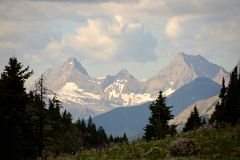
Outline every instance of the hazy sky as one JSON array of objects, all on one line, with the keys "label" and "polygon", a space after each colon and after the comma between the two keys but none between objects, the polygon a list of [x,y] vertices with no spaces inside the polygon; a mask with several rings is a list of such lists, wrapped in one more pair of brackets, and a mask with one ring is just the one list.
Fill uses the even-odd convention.
[{"label": "hazy sky", "polygon": [[26,65],[30,65],[31,69],[35,70],[35,77],[47,69],[61,64],[70,57],[76,57],[83,65],[87,70],[91,76],[102,76],[108,74],[116,74],[121,68],[126,68],[135,76],[140,79],[144,79],[153,75],[162,67],[168,63],[178,52],[184,52],[188,54],[199,54],[211,61],[224,67],[228,70],[231,70],[238,60],[240,56],[240,0],[27,0],[0,0],[0,65],[1,71],[10,56],[15,56]]}]

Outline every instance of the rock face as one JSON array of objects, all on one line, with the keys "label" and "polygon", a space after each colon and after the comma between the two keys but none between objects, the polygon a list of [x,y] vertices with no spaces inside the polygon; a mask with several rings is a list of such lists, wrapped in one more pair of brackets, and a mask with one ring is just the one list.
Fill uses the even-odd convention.
[{"label": "rock face", "polygon": [[122,106],[127,106],[139,104],[147,101],[151,101],[152,99],[151,95],[144,92],[146,82],[139,81],[125,69],[112,76],[110,75],[103,78],[94,78],[88,75],[87,71],[83,67],[75,58],[70,58],[61,66],[47,70],[43,75],[46,87],[50,89],[55,92],[63,103],[63,106],[71,111],[75,120],[77,118],[88,118],[90,115],[93,116],[106,112],[114,108]]},{"label": "rock face", "polygon": [[121,70],[115,75],[109,75],[103,78],[97,78],[91,77],[81,63],[74,58],[69,59],[61,66],[47,70],[43,75],[46,87],[56,92],[65,107],[71,109],[74,119],[79,118],[87,118],[89,115],[94,116],[108,111],[115,108],[136,105],[155,99],[159,91],[161,90],[165,96],[169,96],[182,86],[192,81],[198,77],[206,77],[213,80],[218,83],[221,82],[222,77],[227,77],[228,73],[221,67],[211,63],[199,55],[198,56],[188,55],[180,52],[167,66],[162,69],[154,76],[145,81],[139,81],[125,69]]},{"label": "rock face", "polygon": [[99,85],[95,79],[90,77],[85,69],[86,68],[83,68],[80,62],[78,62],[75,58],[71,58],[67,60],[62,66],[50,69],[43,73],[44,81],[45,81],[45,85],[54,91],[56,91],[64,87],[68,82],[74,83],[82,89],[87,90],[91,90],[95,92],[93,93],[97,93],[101,91],[100,85]]},{"label": "rock face", "polygon": [[177,90],[179,88],[185,84],[190,82],[196,78],[199,77],[205,77],[211,79],[220,84],[221,84],[222,78],[223,77],[227,78],[228,80],[228,75],[229,73],[223,68],[206,60],[206,59],[199,55],[188,55],[184,53],[179,53],[169,64],[158,72],[158,74],[149,79],[148,82],[147,92],[153,94],[151,95],[155,95],[158,94],[158,90],[160,89],[164,91],[171,89],[173,91]]}]

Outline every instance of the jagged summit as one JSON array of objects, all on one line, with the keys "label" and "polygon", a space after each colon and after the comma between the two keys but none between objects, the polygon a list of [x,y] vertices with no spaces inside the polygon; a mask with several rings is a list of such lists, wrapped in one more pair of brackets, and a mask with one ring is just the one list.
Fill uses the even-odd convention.
[{"label": "jagged summit", "polygon": [[183,56],[181,57],[187,56],[187,54],[183,52],[179,52],[179,54],[178,52],[176,57],[178,57]]},{"label": "jagged summit", "polygon": [[159,89],[160,90],[175,90],[187,83],[188,83],[198,77],[206,77],[211,79],[220,84],[221,84],[222,79],[224,76],[226,80],[228,76],[228,72],[223,68],[217,65],[210,62],[200,55],[189,55],[182,52],[176,55],[170,62],[170,63],[159,71],[158,74],[152,77],[148,80],[148,92],[158,94]]},{"label": "jagged summit", "polygon": [[131,75],[127,69],[123,69],[114,75],[110,75],[100,79],[89,76],[87,72],[80,62],[75,58],[70,58],[63,64],[58,67],[52,68],[43,73],[46,86],[48,88],[59,94],[62,101],[69,106],[73,106],[77,110],[84,110],[84,113],[77,116],[88,117],[90,112],[85,112],[86,110],[91,111],[91,115],[96,115],[117,107],[134,105],[154,99],[158,94],[160,90],[164,92],[164,94],[169,96],[176,91],[182,86],[190,82],[199,77],[206,77],[221,83],[223,75],[227,75],[224,69],[208,61],[199,55],[189,55],[182,52],[176,55],[168,65],[160,70],[158,74],[145,81],[139,81]]},{"label": "jagged summit", "polygon": [[119,71],[116,75],[117,79],[126,79],[126,80],[130,78],[133,79],[135,79],[129,72],[127,69],[123,69]]},{"label": "jagged summit", "polygon": [[63,67],[62,65],[63,70],[67,70],[76,69],[81,73],[88,76],[88,74],[84,67],[83,67],[79,61],[75,58],[72,57],[70,58],[65,62],[64,61]]},{"label": "jagged summit", "polygon": [[118,74],[124,74],[128,75],[129,73],[130,72],[126,69],[123,69],[119,71]]},{"label": "jagged summit", "polygon": [[[211,79],[212,79],[220,72],[228,73],[227,72],[224,68],[223,68],[215,64],[210,62],[200,55],[190,55],[186,54],[183,52],[179,53],[173,59],[167,67],[174,68],[174,64],[176,69],[176,67],[181,67],[181,64],[183,67],[183,65],[187,67],[198,77],[207,77]],[[160,72],[162,71],[161,69]]]},{"label": "jagged summit", "polygon": [[215,64],[211,63],[201,56],[199,55],[189,55],[184,57],[186,62],[191,69],[200,77],[207,77],[212,78],[216,76],[216,74],[217,72],[218,74],[219,70],[224,70],[223,68]]}]

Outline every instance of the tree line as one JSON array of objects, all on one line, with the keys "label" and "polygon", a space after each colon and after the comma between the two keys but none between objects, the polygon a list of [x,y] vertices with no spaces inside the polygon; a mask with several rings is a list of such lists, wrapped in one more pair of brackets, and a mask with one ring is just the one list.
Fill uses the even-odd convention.
[{"label": "tree line", "polygon": [[[227,124],[234,126],[240,122],[240,72],[236,66],[233,70],[230,75],[230,79],[229,83],[227,87],[225,85],[225,80],[223,77],[222,83],[222,87],[220,91],[219,97],[220,101],[216,104],[215,109],[211,116],[209,120],[209,124],[215,127],[223,127]],[[169,125],[169,120],[173,119],[173,115],[171,114],[171,110],[172,106],[166,106],[166,97],[163,96],[161,90],[159,95],[155,101],[151,103],[149,108],[151,112],[151,114],[149,118],[149,122],[144,129],[145,132],[143,138],[148,141],[152,140],[163,139],[168,135],[172,136],[176,133],[176,129],[177,125]],[[196,106],[195,106],[183,128],[183,132],[187,132],[198,128],[203,125],[207,123],[206,119],[201,117]]]},{"label": "tree line", "polygon": [[102,127],[97,128],[90,116],[87,122],[83,119],[79,119],[73,123],[71,114],[65,110],[61,113],[61,102],[54,95],[50,100],[46,95],[48,91],[44,86],[43,77],[41,77],[37,83],[35,88],[33,91],[27,92],[24,86],[25,82],[33,73],[28,66],[24,67],[15,57],[11,57],[0,78],[0,125],[1,157],[11,160],[12,159],[35,159],[38,157],[42,157],[50,155],[57,155],[61,153],[74,153],[82,148],[103,147],[111,143],[119,143],[129,141],[125,133],[122,137],[117,137],[113,138],[110,134],[109,138]]}]

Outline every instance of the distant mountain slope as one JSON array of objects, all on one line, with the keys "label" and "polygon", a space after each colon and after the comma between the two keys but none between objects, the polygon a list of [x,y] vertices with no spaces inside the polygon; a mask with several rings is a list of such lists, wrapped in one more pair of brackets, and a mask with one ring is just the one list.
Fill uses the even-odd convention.
[{"label": "distant mountain slope", "polygon": [[184,53],[179,53],[168,65],[160,70],[157,75],[154,76],[149,79],[148,82],[147,92],[156,95],[160,89],[164,91],[168,89],[175,90],[188,83],[198,77],[206,77],[211,79],[220,84],[221,84],[222,77],[228,78],[228,74],[229,74],[226,70],[221,67],[206,60],[206,59],[199,55],[188,55]]},{"label": "distant mountain slope", "polygon": [[[143,128],[144,128],[148,122],[148,118],[150,115],[149,106],[151,102],[147,102],[138,106],[133,106],[124,108],[120,108],[112,110],[106,113],[100,115],[93,118],[94,122],[99,126],[103,126],[108,134],[112,134],[115,136],[120,135],[125,131],[130,138],[136,134],[143,133]],[[218,94],[220,89],[220,85],[207,78],[198,78],[193,81],[185,85],[180,88],[170,96],[167,99],[167,106],[174,106],[171,111],[176,115],[181,112],[189,106],[198,101],[202,100],[207,99]]]},{"label": "distant mountain slope", "polygon": [[175,115],[177,115],[185,109],[185,107],[186,107],[200,100],[206,99],[210,97],[214,96],[218,94],[221,87],[220,85],[208,78],[196,78],[195,80],[183,86],[173,93],[168,99],[168,105],[173,106],[174,106],[172,113]]},{"label": "distant mountain slope", "polygon": [[200,116],[207,118],[205,119],[207,120],[211,115],[215,109],[215,106],[219,98],[218,96],[214,96],[212,97],[207,99],[201,100],[191,105],[184,110],[179,114],[172,120],[171,119],[170,124],[174,124],[179,126],[177,127],[180,131],[183,128],[187,120],[194,108],[194,106],[196,106],[199,112]]},{"label": "distant mountain slope", "polygon": [[106,131],[108,134],[112,134],[114,136],[121,135],[125,132],[126,132],[128,136],[132,136],[142,132],[148,120],[148,115],[149,117],[150,112],[148,108],[150,104],[150,102],[137,106],[127,107],[114,109],[106,113],[104,113],[100,115],[93,118],[94,123],[98,126],[103,126]]}]

